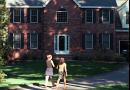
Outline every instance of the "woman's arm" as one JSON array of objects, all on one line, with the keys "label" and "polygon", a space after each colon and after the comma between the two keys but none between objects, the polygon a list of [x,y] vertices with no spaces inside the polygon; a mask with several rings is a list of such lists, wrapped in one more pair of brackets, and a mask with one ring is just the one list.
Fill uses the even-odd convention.
[{"label": "woman's arm", "polygon": [[54,63],[51,59],[51,63],[53,67],[55,67]]},{"label": "woman's arm", "polygon": [[67,77],[67,64],[65,64],[65,71]]}]

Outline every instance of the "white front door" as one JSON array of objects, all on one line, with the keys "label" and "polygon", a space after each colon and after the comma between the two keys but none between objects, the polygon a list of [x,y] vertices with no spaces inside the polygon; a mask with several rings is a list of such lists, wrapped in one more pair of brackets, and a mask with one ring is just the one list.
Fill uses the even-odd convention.
[{"label": "white front door", "polygon": [[54,42],[54,52],[57,54],[69,54],[69,36],[67,35],[55,35]]}]

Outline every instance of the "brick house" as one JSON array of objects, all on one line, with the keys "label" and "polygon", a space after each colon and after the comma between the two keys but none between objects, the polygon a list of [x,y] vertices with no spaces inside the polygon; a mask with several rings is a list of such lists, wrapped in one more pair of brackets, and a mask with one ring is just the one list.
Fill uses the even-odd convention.
[{"label": "brick house", "polygon": [[47,53],[51,53],[56,56],[62,56],[72,58],[75,54],[76,52],[80,53],[84,53],[89,56],[90,55],[94,52],[96,48],[101,48],[113,50],[115,52],[121,52],[121,45],[118,44],[119,40],[130,40],[128,39],[129,35],[128,34],[129,30],[127,26],[127,32],[124,32],[119,14],[118,10],[117,9],[118,5],[117,4],[119,0],[7,0],[6,2],[6,6],[10,11],[10,22],[8,26],[9,36],[9,40],[12,47],[12,51],[10,52],[9,56],[11,60],[14,60],[18,58],[25,58],[30,55],[34,58],[40,58]]}]

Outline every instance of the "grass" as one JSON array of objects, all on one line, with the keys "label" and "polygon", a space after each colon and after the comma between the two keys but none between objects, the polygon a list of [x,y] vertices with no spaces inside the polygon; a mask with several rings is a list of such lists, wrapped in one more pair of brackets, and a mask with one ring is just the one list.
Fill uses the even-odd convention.
[{"label": "grass", "polygon": [[[0,69],[1,69],[7,74],[6,81],[4,81],[4,82],[0,84],[0,87],[9,87],[16,86],[22,84],[28,84],[37,83],[42,84],[44,83],[44,79],[45,65],[43,61],[32,61],[34,62],[30,61],[32,62],[26,62],[20,63],[13,65],[7,65],[0,67]],[[70,80],[83,77],[91,76],[99,74],[104,73],[110,72],[117,69],[121,66],[121,64],[105,63],[88,62],[70,61],[72,62],[67,62],[68,70],[69,77],[68,75],[67,79]],[[55,74],[54,77],[55,81],[57,78],[57,74]],[[54,70],[55,73],[57,73],[57,70]]]},{"label": "grass", "polygon": [[96,88],[90,90],[129,90],[129,85],[125,83],[122,83],[118,84],[111,84],[100,86],[99,86]]}]

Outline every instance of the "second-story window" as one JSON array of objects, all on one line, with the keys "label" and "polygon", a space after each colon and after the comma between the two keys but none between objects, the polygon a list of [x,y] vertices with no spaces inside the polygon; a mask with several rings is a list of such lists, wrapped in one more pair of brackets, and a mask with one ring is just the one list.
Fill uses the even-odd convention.
[{"label": "second-story window", "polygon": [[93,10],[91,9],[87,10],[86,11],[86,17],[85,15],[86,19],[86,23],[93,23]]},{"label": "second-story window", "polygon": [[38,9],[30,9],[30,22],[33,23],[37,23],[38,21]]},{"label": "second-story window", "polygon": [[110,10],[105,10],[107,9],[103,10],[102,11],[102,22],[105,23],[110,23]]},{"label": "second-story window", "polygon": [[64,9],[63,8],[57,11],[57,23],[67,23],[68,21],[68,12]]},{"label": "second-story window", "polygon": [[21,9],[13,9],[13,22],[16,23],[20,23],[21,21]]},{"label": "second-story window", "polygon": [[129,24],[129,12],[126,12],[126,24]]}]

